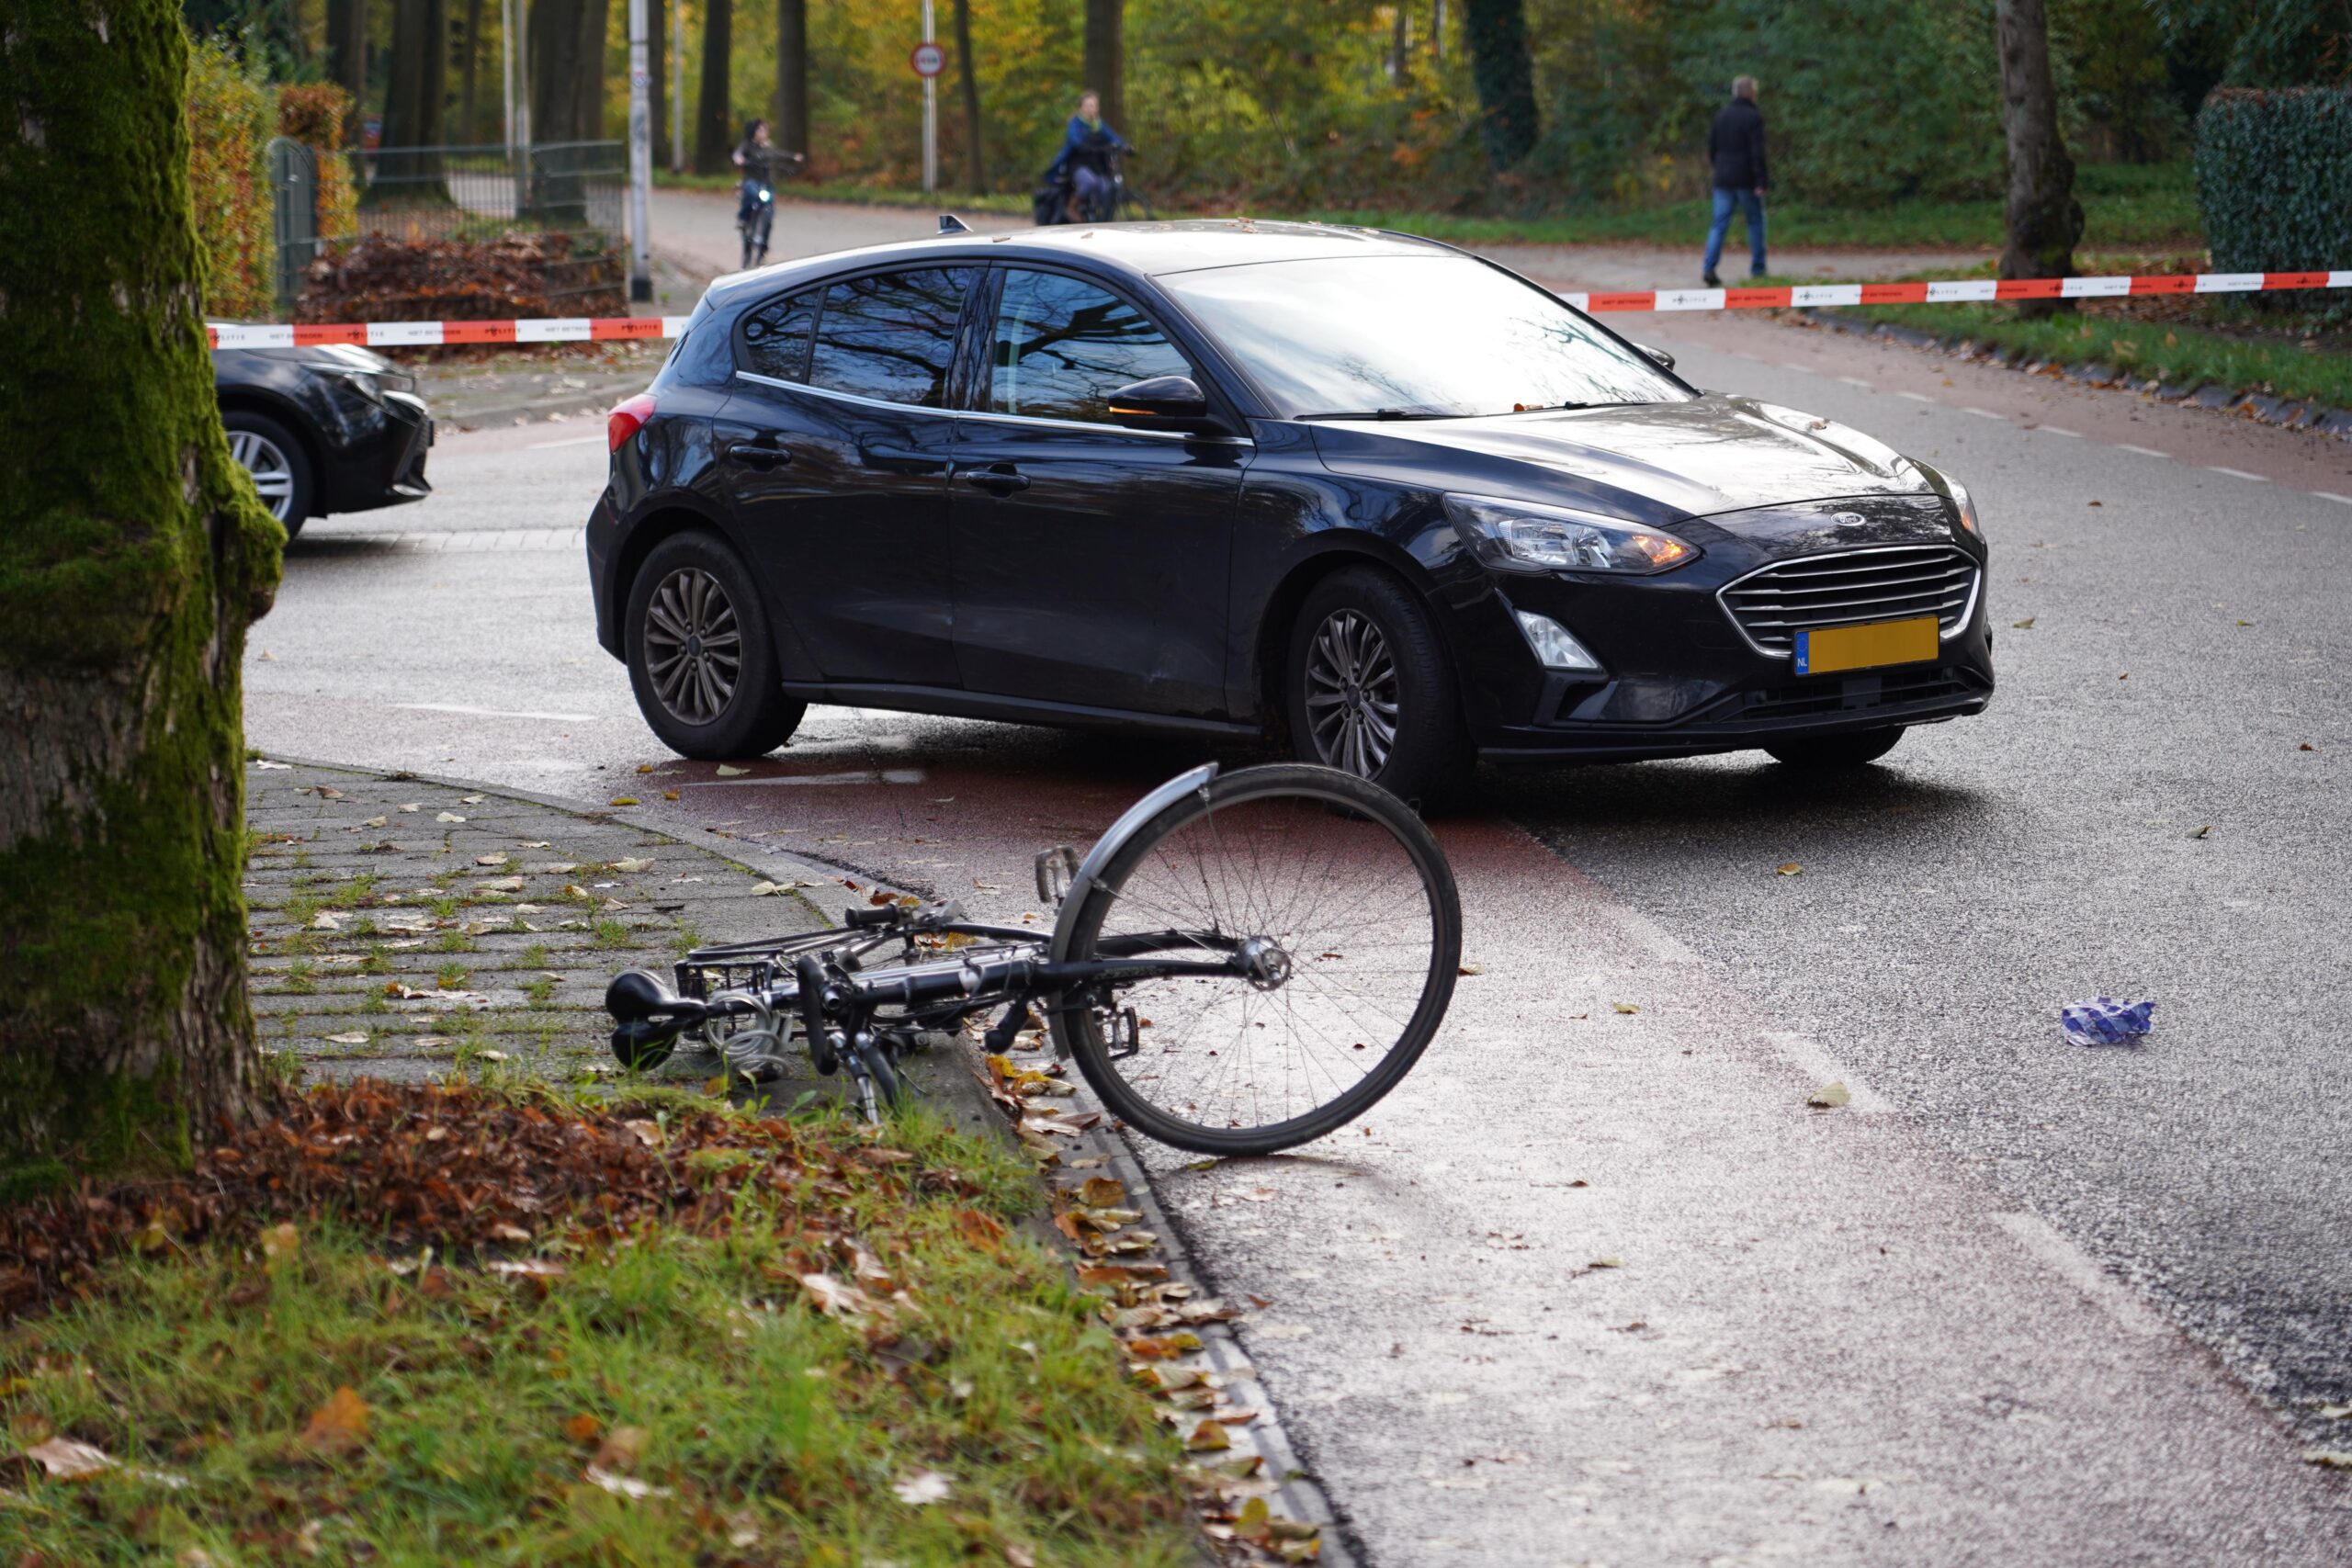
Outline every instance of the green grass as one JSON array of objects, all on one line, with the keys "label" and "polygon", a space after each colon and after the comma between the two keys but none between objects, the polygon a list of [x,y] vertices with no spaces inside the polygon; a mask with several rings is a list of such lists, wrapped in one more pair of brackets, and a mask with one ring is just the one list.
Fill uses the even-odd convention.
[{"label": "green grass", "polygon": [[628,927],[621,921],[610,919],[601,919],[594,923],[592,930],[594,946],[606,949],[625,948],[631,945],[633,939]]},{"label": "green grass", "polygon": [[[1642,208],[1591,207],[1563,211],[1481,215],[1396,206],[1310,205],[1295,210],[1283,203],[1235,203],[1224,198],[1196,210],[1250,213],[1261,218],[1301,218],[1397,230],[1458,243],[1636,243],[1699,249],[1712,216],[1707,198]],[[2004,234],[2003,201],[1996,197],[1973,200],[1901,200],[1868,206],[1774,198],[1768,207],[1770,239],[1775,247],[1998,249]],[[2083,165],[2075,187],[2086,215],[2086,247],[2202,248],[2201,225],[2190,168],[2186,162],[2154,165]],[[788,185],[781,193],[786,200],[836,201],[944,210],[1027,213],[1027,196],[994,193],[984,197],[945,190],[930,197],[899,188],[840,182]],[[662,175],[658,183],[680,188],[733,191],[733,176]],[[1160,202],[1146,178],[1141,187],[1162,217],[1195,210],[1180,197]]]},{"label": "green grass", "polygon": [[[396,1276],[366,1231],[340,1219],[306,1219],[275,1260],[245,1236],[106,1265],[86,1297],[0,1333],[0,1453],[63,1435],[96,1446],[119,1463],[92,1480],[51,1482],[25,1463],[4,1503],[12,1560],[80,1563],[367,1562],[399,1568],[460,1562],[518,1564],[1002,1562],[1028,1553],[1054,1568],[1174,1568],[1204,1562],[1184,1516],[1176,1450],[1058,1261],[1016,1233],[989,1249],[971,1245],[966,1210],[1014,1219],[1035,1190],[1007,1151],[917,1119],[892,1138],[959,1179],[963,1195],[846,1159],[826,1170],[825,1224],[872,1249],[910,1292],[889,1335],[820,1316],[796,1280],[810,1264],[793,1203],[754,1167],[718,1179],[733,1188],[734,1220],[718,1237],[653,1225],[618,1243],[568,1246],[545,1289],[458,1266]],[[339,1397],[364,1406],[365,1434],[324,1449],[301,1435]],[[952,1478],[946,1501],[913,1507],[892,1488],[926,1470]],[[607,1472],[654,1491],[618,1496],[587,1477],[601,1452]]]}]

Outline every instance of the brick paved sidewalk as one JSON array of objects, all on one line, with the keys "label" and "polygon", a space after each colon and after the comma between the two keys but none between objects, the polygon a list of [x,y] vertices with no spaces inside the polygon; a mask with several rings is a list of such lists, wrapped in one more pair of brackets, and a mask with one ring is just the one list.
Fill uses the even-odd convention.
[{"label": "brick paved sidewalk", "polygon": [[[818,929],[859,897],[822,867],[752,869],[693,844],[597,811],[574,811],[492,791],[329,767],[261,761],[247,765],[248,900],[254,1008],[263,1048],[293,1059],[308,1076],[414,1080],[466,1072],[566,1082],[616,1074],[601,998],[612,975],[632,965],[663,974],[691,945]],[[944,1045],[909,1058],[905,1069],[919,1095],[962,1124],[998,1121],[958,1047]],[[769,1093],[786,1106],[806,1092],[845,1095],[848,1077],[819,1078],[804,1060]],[[699,1083],[715,1070],[709,1061],[676,1057],[654,1076]]]}]

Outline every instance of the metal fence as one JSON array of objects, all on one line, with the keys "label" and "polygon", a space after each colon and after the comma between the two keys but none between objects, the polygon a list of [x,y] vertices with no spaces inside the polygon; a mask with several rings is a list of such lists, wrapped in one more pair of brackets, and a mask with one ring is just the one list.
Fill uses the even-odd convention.
[{"label": "metal fence", "polygon": [[[514,230],[574,237],[573,252],[604,254],[621,245],[628,173],[626,144],[619,141],[543,143],[526,147],[445,146],[322,152],[280,139],[270,145],[268,169],[273,189],[279,304],[291,307],[312,260],[369,235],[413,241],[492,241]],[[353,222],[322,229],[317,209],[317,159],[345,158],[358,203]],[[548,278],[550,297],[595,289],[583,270],[581,279]]]}]

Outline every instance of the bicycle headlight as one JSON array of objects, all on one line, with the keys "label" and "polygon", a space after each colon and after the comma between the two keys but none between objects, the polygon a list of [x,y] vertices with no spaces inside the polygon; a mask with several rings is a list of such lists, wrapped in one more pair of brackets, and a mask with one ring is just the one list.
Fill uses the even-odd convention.
[{"label": "bicycle headlight", "polygon": [[1476,557],[1491,569],[1519,572],[1566,570],[1646,575],[1670,570],[1698,558],[1697,548],[1669,534],[1619,520],[1530,502],[1449,493],[1443,500],[1449,516]]}]

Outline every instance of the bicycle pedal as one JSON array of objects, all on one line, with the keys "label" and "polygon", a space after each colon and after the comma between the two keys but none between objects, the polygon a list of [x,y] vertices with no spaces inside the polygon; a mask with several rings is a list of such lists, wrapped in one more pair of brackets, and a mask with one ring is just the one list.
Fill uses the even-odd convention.
[{"label": "bicycle pedal", "polygon": [[1138,1014],[1133,1007],[1119,1009],[1113,1016],[1108,1055],[1114,1060],[1136,1055],[1140,1048]]},{"label": "bicycle pedal", "polygon": [[1080,864],[1080,858],[1073,846],[1065,843],[1039,852],[1035,860],[1036,889],[1040,899],[1057,907],[1061,903],[1071,886]]}]

